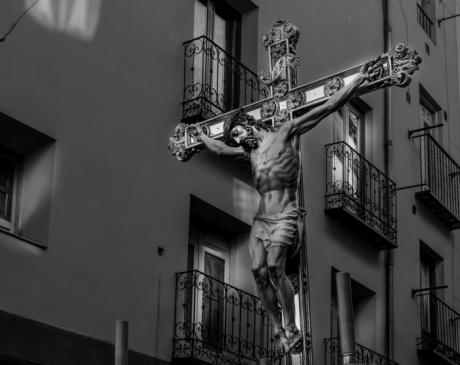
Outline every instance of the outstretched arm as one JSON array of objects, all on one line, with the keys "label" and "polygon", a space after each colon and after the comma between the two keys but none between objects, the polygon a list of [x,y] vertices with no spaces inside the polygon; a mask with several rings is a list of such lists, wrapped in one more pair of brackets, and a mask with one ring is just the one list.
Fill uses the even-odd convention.
[{"label": "outstretched arm", "polygon": [[199,136],[203,142],[206,147],[212,152],[217,155],[221,157],[242,157],[246,155],[245,151],[241,146],[237,147],[231,147],[223,142],[211,138],[206,135],[200,125],[196,125],[196,129]]},{"label": "outstretched arm", "polygon": [[349,84],[338,91],[334,94],[323,104],[314,108],[303,115],[292,120],[291,125],[291,134],[302,134],[310,130],[328,115],[336,111],[354,96],[357,89],[364,81],[373,76],[374,69],[373,65],[377,62],[378,58],[363,65],[360,72]]}]

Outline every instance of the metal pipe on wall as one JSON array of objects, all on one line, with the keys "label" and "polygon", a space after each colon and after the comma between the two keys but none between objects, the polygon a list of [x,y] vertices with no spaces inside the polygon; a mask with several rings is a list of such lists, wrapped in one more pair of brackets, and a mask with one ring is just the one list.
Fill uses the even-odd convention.
[{"label": "metal pipe on wall", "polygon": [[[385,255],[385,294],[386,302],[385,325],[385,342],[386,356],[392,359],[393,355],[393,276],[394,256],[392,250],[386,250]],[[383,117],[384,129],[384,171],[387,176],[391,178],[391,172],[390,165],[391,159],[392,139],[391,96],[391,88],[384,88],[384,113]],[[392,31],[390,21],[390,17],[389,0],[382,0],[383,12],[383,30],[384,52],[389,52],[391,48],[391,39]]]},{"label": "metal pipe on wall", "polygon": [[354,363],[356,346],[354,332],[353,305],[352,297],[351,280],[349,273],[338,272],[336,275],[337,299],[339,328],[340,350],[340,357],[341,355],[343,365],[350,365]]},{"label": "metal pipe on wall", "polygon": [[115,365],[128,365],[128,322],[123,320],[116,320],[116,328],[115,351]]}]

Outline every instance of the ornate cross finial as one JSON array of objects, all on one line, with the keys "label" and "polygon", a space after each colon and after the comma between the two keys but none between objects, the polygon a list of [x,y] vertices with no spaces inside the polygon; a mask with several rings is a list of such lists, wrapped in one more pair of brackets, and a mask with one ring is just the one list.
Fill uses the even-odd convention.
[{"label": "ornate cross finial", "polygon": [[290,53],[295,54],[296,50],[296,46],[300,33],[298,28],[287,20],[280,17],[275,23],[272,28],[270,32],[263,36],[263,43],[264,47],[268,49],[268,47],[275,43],[279,42],[283,40],[288,40],[290,47]]},{"label": "ornate cross finial", "polygon": [[[300,63],[299,59],[296,55],[296,46],[299,36],[299,29],[294,25],[285,19],[278,19],[273,26],[270,32],[263,37],[263,43],[268,52],[270,71],[259,71],[259,80],[271,87],[271,91],[272,99],[267,101],[261,108],[261,117],[264,119],[274,117],[273,127],[277,127],[284,121],[290,118],[290,110],[300,105],[303,96],[297,93],[290,94],[290,91],[295,87],[297,82],[296,69]],[[278,107],[281,102],[282,107]]]},{"label": "ornate cross finial", "polygon": [[419,65],[422,61],[421,57],[418,55],[417,51],[414,50],[402,43],[398,43],[390,53],[390,56],[392,60],[392,73],[393,75],[391,84],[401,87],[405,87],[409,85],[412,79],[410,76],[417,70],[419,69]]}]

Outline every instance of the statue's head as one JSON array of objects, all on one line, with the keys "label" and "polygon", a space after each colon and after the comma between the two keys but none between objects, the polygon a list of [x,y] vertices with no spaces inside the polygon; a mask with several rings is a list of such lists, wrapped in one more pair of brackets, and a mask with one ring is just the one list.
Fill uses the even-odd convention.
[{"label": "statue's head", "polygon": [[253,149],[257,148],[258,142],[254,134],[254,128],[258,130],[258,124],[254,118],[241,110],[233,116],[229,123],[224,124],[224,140],[227,145],[235,147],[238,146],[242,146],[245,150],[245,151],[249,152]]}]

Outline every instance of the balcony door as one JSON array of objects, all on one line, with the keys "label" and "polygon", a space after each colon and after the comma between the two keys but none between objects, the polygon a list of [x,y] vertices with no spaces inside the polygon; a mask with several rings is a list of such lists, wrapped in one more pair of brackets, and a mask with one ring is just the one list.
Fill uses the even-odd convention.
[{"label": "balcony door", "polygon": [[[346,104],[337,114],[336,122],[334,125],[334,142],[346,142],[342,149],[333,159],[332,165],[333,167],[333,179],[335,187],[341,189],[347,196],[351,198],[357,203],[361,203],[361,198],[360,189],[364,182],[362,180],[364,177],[360,170],[362,170],[360,154],[363,149],[364,141],[363,124],[364,116],[362,112],[352,104]],[[348,209],[356,209],[352,206],[349,206]]]},{"label": "balcony door", "polygon": [[420,289],[428,289],[428,295],[424,295],[421,297],[422,303],[421,307],[422,329],[422,336],[427,335],[431,336],[435,335],[436,314],[435,311],[436,308],[435,303],[432,299],[432,295],[434,295],[434,291],[431,290],[436,286],[436,271],[435,262],[422,252],[421,251],[420,262]]},{"label": "balcony door", "polygon": [[205,274],[212,279],[208,281],[209,287],[209,291],[204,291],[202,307],[203,337],[203,341],[216,347],[221,347],[223,343],[224,331],[224,304],[226,271],[228,274],[228,261],[226,255],[216,251],[206,248],[204,251],[202,258]]},{"label": "balcony door", "polygon": [[240,14],[223,1],[203,0],[195,0],[194,19],[194,38],[206,36],[210,41],[203,38],[201,44],[197,44],[200,52],[195,55],[194,63],[194,67],[196,78],[194,82],[201,86],[199,92],[211,103],[213,108],[216,108],[223,112],[236,107],[236,97],[238,90],[234,89],[235,80],[233,80],[232,63],[233,58],[239,59],[239,44],[238,39],[240,36]]},{"label": "balcony door", "polygon": [[215,352],[222,348],[225,332],[225,312],[226,286],[229,280],[229,256],[231,237],[221,230],[205,221],[199,220],[194,220],[189,233],[189,254],[193,249],[193,256],[190,255],[189,261],[189,266],[192,265],[193,269],[200,271],[197,281],[197,304],[195,317],[201,330],[201,340]]}]

